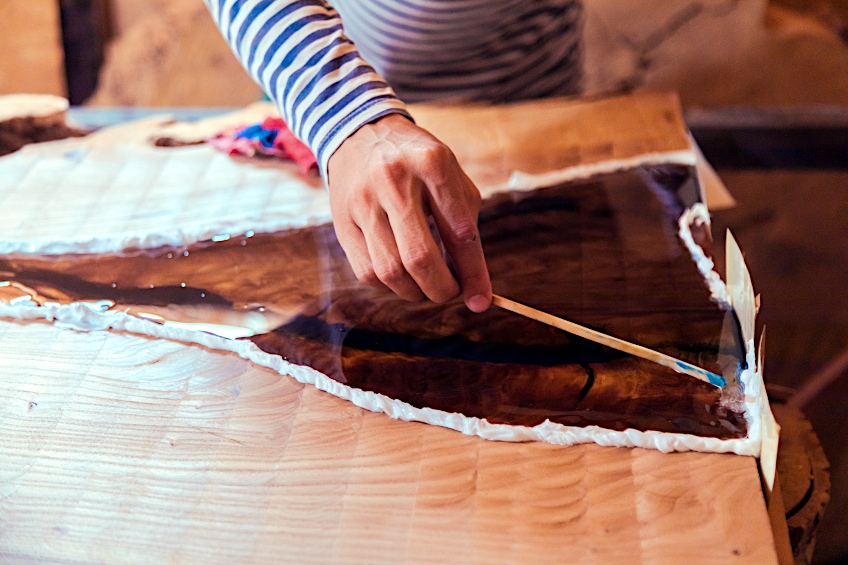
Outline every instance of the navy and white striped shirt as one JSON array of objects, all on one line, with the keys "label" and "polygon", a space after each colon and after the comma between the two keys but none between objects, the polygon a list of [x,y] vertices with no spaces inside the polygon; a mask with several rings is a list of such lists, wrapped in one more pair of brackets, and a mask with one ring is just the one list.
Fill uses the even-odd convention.
[{"label": "navy and white striped shirt", "polygon": [[579,0],[332,0],[333,7],[323,0],[206,0],[215,21],[245,67],[276,103],[293,132],[314,151],[323,174],[330,156],[346,138],[365,124],[392,112],[407,115],[403,101],[466,100],[498,102],[578,93],[581,77],[579,32],[582,9]]}]

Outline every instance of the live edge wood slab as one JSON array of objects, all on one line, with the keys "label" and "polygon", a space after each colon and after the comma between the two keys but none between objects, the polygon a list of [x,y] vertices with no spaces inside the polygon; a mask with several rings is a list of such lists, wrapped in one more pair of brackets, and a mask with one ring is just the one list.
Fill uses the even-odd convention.
[{"label": "live edge wood slab", "polygon": [[[113,331],[76,332],[45,323],[0,320],[0,562],[81,563],[165,562],[180,563],[776,563],[778,558],[755,459],[732,455],[693,453],[664,454],[648,450],[487,441],[442,428],[395,420],[360,408],[230,354]],[[597,121],[584,118],[572,152],[569,139],[562,140],[553,161],[526,162],[529,173],[611,157],[626,160],[635,153],[682,150],[685,144],[636,124],[615,143]],[[521,144],[513,143],[469,156],[456,151],[480,185],[506,183]],[[674,98],[649,96],[625,103],[647,104],[667,118],[647,121],[682,126]],[[543,105],[530,112],[498,118],[523,124],[527,135],[552,119],[552,110]],[[14,234],[34,237],[51,222],[32,220]],[[446,129],[443,137],[460,145],[464,129]],[[442,118],[436,110],[418,120],[435,125]]]},{"label": "live edge wood slab", "polygon": [[692,453],[664,454],[651,450],[493,442],[428,425],[397,421],[372,413],[229,354],[117,332],[74,332],[43,323],[0,322],[0,562],[60,563],[184,562],[222,563],[777,563],[775,548],[754,458],[731,455]]}]

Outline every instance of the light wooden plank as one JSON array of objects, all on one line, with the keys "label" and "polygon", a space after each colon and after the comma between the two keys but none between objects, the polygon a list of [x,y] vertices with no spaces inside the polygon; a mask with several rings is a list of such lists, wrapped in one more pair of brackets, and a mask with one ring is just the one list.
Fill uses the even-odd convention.
[{"label": "light wooden plank", "polygon": [[664,454],[647,450],[492,442],[423,424],[403,422],[369,412],[236,357],[198,347],[113,332],[85,333],[63,330],[46,323],[14,323],[0,319],[0,523],[0,560],[104,562],[475,563],[677,563],[697,558],[702,563],[776,563],[776,557],[754,459],[729,455],[692,453]]},{"label": "light wooden plank", "polygon": [[640,93],[633,95],[594,100],[578,99],[553,99],[523,102],[507,105],[438,106],[416,105],[410,109],[418,124],[431,131],[455,152],[466,173],[479,185],[494,185],[507,182],[514,171],[532,174],[545,173],[579,165],[588,166],[607,161],[623,162],[648,155],[690,151],[689,140],[676,95],[668,93]]}]

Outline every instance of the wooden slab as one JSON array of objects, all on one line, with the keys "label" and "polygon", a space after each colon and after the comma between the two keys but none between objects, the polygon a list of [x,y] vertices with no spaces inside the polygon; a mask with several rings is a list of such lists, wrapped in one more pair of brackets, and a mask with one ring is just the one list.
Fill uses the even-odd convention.
[{"label": "wooden slab", "polygon": [[[636,94],[598,99],[558,98],[522,102],[503,105],[481,104],[440,105],[414,104],[408,108],[418,124],[431,132],[450,147],[465,171],[485,196],[495,189],[545,186],[599,172],[608,172],[663,161],[674,160],[697,165],[710,209],[721,209],[733,206],[733,200],[721,181],[697,149],[693,149],[677,96],[672,93],[642,92]],[[237,112],[196,123],[173,123],[160,128],[158,135],[182,141],[202,140],[222,130],[256,122],[277,113],[272,103],[253,105]]]},{"label": "wooden slab", "polygon": [[0,561],[89,562],[486,563],[681,563],[698,556],[698,563],[776,563],[776,558],[754,459],[729,455],[689,453],[665,454],[648,450],[490,442],[437,427],[397,421],[369,412],[231,355],[192,346],[113,332],[80,333],[37,322],[22,324],[1,320],[0,325],[0,513]]},{"label": "wooden slab", "polygon": [[[154,562],[429,563],[542,563],[546,562],[637,563],[717,562],[773,563],[777,560],[754,458],[727,455],[688,453],[665,455],[655,451],[490,442],[441,428],[390,420],[222,352],[113,332],[78,333],[42,323],[0,322],[0,561],[79,562],[150,561]],[[294,203],[280,187],[293,178],[276,170],[258,169],[191,147],[162,153],[138,142],[147,132],[105,131],[94,149],[68,142],[3,158],[19,176],[0,175],[0,199],[7,214],[3,238],[76,246],[90,241],[152,243],[132,237],[152,230],[173,238],[199,236],[271,219],[307,218],[321,218],[325,193],[308,182],[298,190],[303,202]],[[195,196],[221,205],[197,207]]]},{"label": "wooden slab", "polygon": [[453,150],[470,177],[482,185],[506,183],[514,170],[534,175],[577,165],[587,166],[605,161],[625,162],[651,155],[690,151],[689,140],[676,95],[669,93],[640,93],[636,95],[593,100],[572,100],[554,99],[524,102],[506,105],[436,106],[418,105],[412,107],[412,114],[421,126],[433,132]]}]

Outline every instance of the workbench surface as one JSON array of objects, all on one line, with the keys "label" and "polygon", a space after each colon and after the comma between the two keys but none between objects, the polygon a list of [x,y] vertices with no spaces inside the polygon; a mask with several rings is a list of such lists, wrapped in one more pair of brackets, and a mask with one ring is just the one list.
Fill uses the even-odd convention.
[{"label": "workbench surface", "polygon": [[[192,345],[114,331],[79,332],[45,322],[0,321],[0,561],[75,563],[109,562],[472,563],[777,563],[777,556],[755,458],[724,454],[684,453],[665,454],[650,450],[487,441],[439,427],[389,419],[231,354]],[[86,223],[69,217],[68,226],[42,220],[45,229],[85,231]],[[18,202],[37,218],[38,208],[20,192]],[[73,208],[71,197],[57,188],[57,201]],[[618,150],[611,145],[597,144],[594,150]],[[597,153],[575,151],[578,160]],[[34,220],[20,229],[38,229]]]}]

